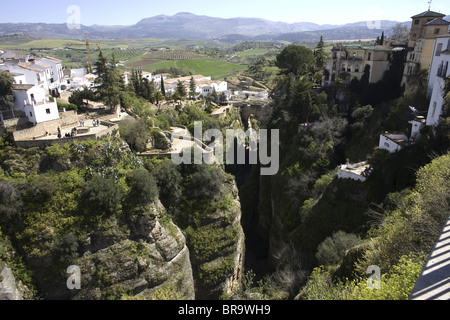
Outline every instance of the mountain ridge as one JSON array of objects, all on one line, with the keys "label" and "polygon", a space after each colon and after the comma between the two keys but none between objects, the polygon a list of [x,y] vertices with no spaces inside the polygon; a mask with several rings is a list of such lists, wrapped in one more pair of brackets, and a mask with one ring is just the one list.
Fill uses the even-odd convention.
[{"label": "mountain ridge", "polygon": [[355,22],[341,25],[319,24],[308,22],[289,23],[285,22],[276,22],[260,18],[246,18],[242,17],[230,18],[221,18],[197,15],[189,12],[181,12],[171,16],[165,14],[142,19],[135,24],[126,26],[114,25],[109,26],[99,25],[86,26],[82,24],[79,29],[69,29],[66,24],[28,23],[0,23],[0,36],[17,33],[21,33],[39,39],[53,39],[57,38],[66,39],[83,39],[86,32],[91,39],[128,39],[151,38],[176,39],[213,40],[232,35],[238,35],[248,40],[255,38],[261,40],[282,40],[289,38],[299,41],[306,41],[313,37],[317,38],[319,30],[326,40],[348,40],[372,38],[379,36],[383,30],[387,35],[394,25],[401,23],[409,26],[410,22],[403,22],[383,20],[378,24],[368,21]]}]

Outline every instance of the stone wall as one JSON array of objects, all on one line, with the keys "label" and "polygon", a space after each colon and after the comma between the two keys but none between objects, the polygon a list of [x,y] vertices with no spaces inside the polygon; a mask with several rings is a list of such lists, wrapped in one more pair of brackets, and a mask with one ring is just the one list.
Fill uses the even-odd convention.
[{"label": "stone wall", "polygon": [[56,143],[61,144],[70,143],[76,141],[82,141],[94,139],[98,139],[107,136],[109,137],[119,133],[118,132],[119,126],[117,124],[102,122],[102,124],[110,127],[98,133],[72,137],[68,138],[57,139],[35,140],[31,139],[27,140],[15,140],[15,142],[18,147],[25,148],[42,147],[54,144]]},{"label": "stone wall", "polygon": [[52,134],[56,134],[58,127],[64,127],[73,125],[78,123],[78,116],[76,111],[69,111],[60,113],[60,119],[46,122],[38,124],[34,127],[17,131],[13,133],[14,139],[16,141],[21,141],[33,139],[37,137],[45,135],[47,133]]}]

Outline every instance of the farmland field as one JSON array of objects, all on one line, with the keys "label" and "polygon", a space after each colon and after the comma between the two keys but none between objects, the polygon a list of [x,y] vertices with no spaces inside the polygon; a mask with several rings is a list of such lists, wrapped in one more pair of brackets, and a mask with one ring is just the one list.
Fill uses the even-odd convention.
[{"label": "farmland field", "polygon": [[144,66],[145,71],[152,72],[159,69],[167,69],[172,67],[177,68],[191,72],[194,74],[201,74],[206,76],[210,76],[214,79],[222,79],[237,72],[242,71],[247,67],[243,65],[234,64],[211,58],[202,58],[204,59],[187,60],[167,61],[163,61]]}]

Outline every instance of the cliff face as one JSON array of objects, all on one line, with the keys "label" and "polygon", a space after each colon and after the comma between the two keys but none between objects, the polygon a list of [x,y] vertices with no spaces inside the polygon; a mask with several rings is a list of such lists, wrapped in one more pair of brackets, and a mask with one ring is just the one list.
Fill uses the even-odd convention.
[{"label": "cliff face", "polygon": [[15,278],[11,270],[5,264],[0,261],[0,300],[23,300],[23,294],[19,291],[17,287]]},{"label": "cliff face", "polygon": [[109,299],[117,300],[122,299],[148,299],[163,300],[167,299],[190,300],[195,299],[193,278],[189,251],[183,234],[167,215],[161,202],[157,201],[153,204],[135,210],[126,224],[114,217],[103,223],[101,227],[86,240],[84,246],[79,249],[79,258],[73,261],[73,265],[79,267],[81,289],[68,290],[67,286],[68,274],[51,277],[43,271],[49,268],[55,269],[57,262],[51,255],[31,260],[32,269],[42,273],[42,277],[36,277],[40,290],[46,299],[100,300]]},{"label": "cliff face", "polygon": [[[166,216],[162,204],[158,201],[153,207],[135,214],[131,225],[129,238],[120,240],[105,248],[91,252],[87,251],[78,261],[81,271],[82,289],[74,295],[74,299],[94,300],[110,298],[117,299],[186,299],[190,300],[195,298],[193,281],[189,250],[186,246],[185,238],[178,227]],[[102,235],[98,235],[96,243],[92,243],[94,248],[98,249],[98,244],[105,240]]]},{"label": "cliff face", "polygon": [[238,191],[235,181],[230,177],[224,184],[221,194],[218,198],[218,203],[227,203],[219,206],[216,202],[213,210],[207,213],[203,212],[204,215],[199,225],[194,228],[191,226],[186,229],[188,247],[191,252],[192,265],[195,282],[196,299],[200,300],[209,299],[230,298],[240,293],[244,268],[245,248],[245,236],[241,224],[241,209]]}]

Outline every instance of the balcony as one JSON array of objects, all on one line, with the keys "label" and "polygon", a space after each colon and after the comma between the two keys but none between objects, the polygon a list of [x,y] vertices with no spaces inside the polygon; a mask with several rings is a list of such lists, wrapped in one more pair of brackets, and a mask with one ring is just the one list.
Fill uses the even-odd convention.
[{"label": "balcony", "polygon": [[29,100],[24,100],[24,106],[37,106],[51,104],[55,102],[52,102],[48,99],[37,100],[33,99],[31,101]]}]

